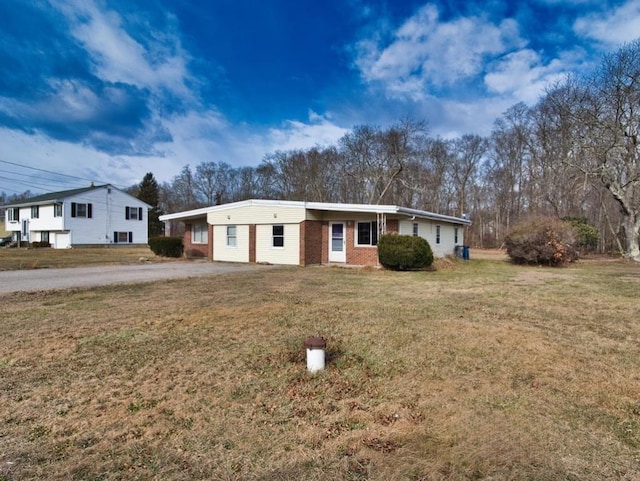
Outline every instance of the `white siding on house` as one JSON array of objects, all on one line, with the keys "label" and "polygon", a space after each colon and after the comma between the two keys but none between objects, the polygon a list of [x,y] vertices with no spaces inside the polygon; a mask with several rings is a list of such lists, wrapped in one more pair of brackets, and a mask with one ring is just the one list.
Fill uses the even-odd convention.
[{"label": "white siding on house", "polygon": [[30,218],[30,231],[59,231],[64,230],[64,217],[54,217],[54,205],[43,205],[39,207],[39,218],[31,218],[31,207],[21,208],[21,219],[29,217]]},{"label": "white siding on house", "polygon": [[305,211],[304,207],[279,206],[249,205],[242,205],[207,213],[207,219],[208,223],[214,225],[227,225],[260,224],[283,223],[283,224],[300,223],[306,219]]},{"label": "white siding on house", "polygon": [[[132,244],[148,244],[148,211],[144,203],[116,189],[108,188],[91,190],[75,196],[66,198],[64,202],[64,213],[66,221],[66,229],[72,231],[72,241],[73,245],[94,244],[110,244],[115,243],[114,232],[131,232]],[[92,217],[88,218],[71,216],[72,203],[92,204]],[[126,219],[126,207],[142,208],[143,213],[142,220],[134,219]]]},{"label": "white siding on house", "polygon": [[[20,221],[7,223],[8,230],[21,232],[27,226],[27,235],[21,235],[24,241],[40,241],[43,237],[43,233],[47,232],[51,246],[58,248],[65,248],[74,245],[108,245],[114,243],[116,232],[126,233],[127,243],[147,245],[148,241],[148,206],[138,199],[110,186],[101,186],[73,195],[69,195],[58,200],[62,203],[62,216],[55,217],[54,200],[37,205],[38,217],[32,217],[32,206],[20,207]],[[86,216],[72,216],[72,207],[73,203],[86,205]],[[137,215],[138,219],[126,219],[126,207],[135,208],[138,215],[142,209],[142,216]],[[87,215],[90,204],[91,216]]]},{"label": "white siding on house", "polygon": [[272,229],[273,225],[256,225],[256,262],[265,262],[275,264],[282,264],[299,265],[300,261],[300,224],[284,224],[284,247],[273,247],[272,242]]},{"label": "white siding on house", "polygon": [[[420,219],[413,220],[401,220],[399,226],[399,233],[402,235],[413,235],[413,223],[418,222],[418,235],[426,239],[429,243],[433,252],[435,257],[443,257],[449,255],[454,255],[456,245],[463,245],[464,241],[463,235],[464,231],[463,226],[458,226],[447,223],[441,223]],[[440,244],[437,243],[437,226],[440,225]],[[458,227],[458,243],[455,242],[455,228]]]},{"label": "white siding on house", "polygon": [[249,262],[249,225],[236,225],[236,247],[227,246],[227,225],[215,225],[213,228],[213,260],[217,261],[236,262]]}]

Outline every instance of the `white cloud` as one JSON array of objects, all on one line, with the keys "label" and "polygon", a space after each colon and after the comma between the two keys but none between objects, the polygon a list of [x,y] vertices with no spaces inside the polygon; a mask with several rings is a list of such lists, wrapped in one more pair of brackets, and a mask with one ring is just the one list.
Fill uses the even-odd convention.
[{"label": "white cloud", "polygon": [[51,0],[54,4],[65,16],[70,24],[72,34],[87,51],[92,61],[94,74],[101,79],[108,82],[120,82],[155,91],[162,89],[169,91],[187,100],[192,95],[186,84],[189,77],[187,66],[188,58],[181,47],[179,39],[169,33],[157,33],[149,39],[146,46],[136,40],[126,31],[121,18],[116,12],[109,10],[101,10],[93,0]]},{"label": "white cloud", "polygon": [[340,138],[348,132],[348,130],[333,123],[328,116],[323,116],[309,110],[309,120],[307,123],[294,120],[287,120],[281,128],[271,128],[264,140],[267,151],[283,150],[302,149],[308,148],[318,145],[326,145],[333,144]]},{"label": "white cloud", "polygon": [[368,82],[381,82],[389,93],[413,98],[417,100],[423,98],[430,87],[449,87],[460,80],[471,78],[481,73],[486,60],[523,46],[524,42],[520,37],[517,24],[514,20],[506,19],[496,25],[482,17],[464,17],[446,22],[440,21],[438,8],[428,3],[394,32],[393,39],[388,45],[380,47],[380,41],[374,38],[364,39],[356,45],[357,52],[356,65],[361,71],[363,79]]},{"label": "white cloud", "polygon": [[629,0],[624,4],[615,9],[606,11],[599,13],[592,13],[576,20],[573,27],[575,32],[580,35],[593,39],[611,46],[615,46],[635,40],[640,34],[640,0]]},{"label": "white cloud", "polygon": [[568,71],[567,66],[562,60],[555,59],[544,65],[539,54],[529,49],[524,49],[507,55],[495,63],[490,72],[485,75],[484,81],[489,92],[531,104],[535,103],[543,93],[545,88],[565,77]]}]

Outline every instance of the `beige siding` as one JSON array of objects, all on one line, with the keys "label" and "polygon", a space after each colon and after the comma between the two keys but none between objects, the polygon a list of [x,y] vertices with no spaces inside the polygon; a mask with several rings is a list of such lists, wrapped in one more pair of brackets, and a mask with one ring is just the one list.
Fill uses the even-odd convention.
[{"label": "beige siding", "polygon": [[[420,219],[414,221],[406,220],[400,222],[399,231],[401,235],[413,235],[413,223],[418,222],[418,235],[426,239],[429,242],[435,257],[443,257],[447,255],[454,255],[455,245],[463,245],[464,241],[463,237],[464,231],[463,226],[457,226],[458,230],[458,243],[455,242],[455,225]],[[436,243],[437,238],[437,226],[440,225],[440,244]]]},{"label": "beige siding", "polygon": [[305,209],[301,207],[248,205],[207,213],[207,219],[208,223],[214,225],[266,224],[279,223],[285,224],[296,223],[300,223],[305,220]]},{"label": "beige siding", "polygon": [[276,248],[272,247],[272,225],[256,225],[256,262],[266,262],[274,264],[281,264],[300,265],[300,259],[299,253],[300,249],[300,224],[284,224],[284,248]]},{"label": "beige siding", "polygon": [[213,260],[217,261],[240,262],[249,262],[249,225],[236,225],[236,247],[227,246],[227,226],[223,225],[216,225],[213,227],[214,233]]}]

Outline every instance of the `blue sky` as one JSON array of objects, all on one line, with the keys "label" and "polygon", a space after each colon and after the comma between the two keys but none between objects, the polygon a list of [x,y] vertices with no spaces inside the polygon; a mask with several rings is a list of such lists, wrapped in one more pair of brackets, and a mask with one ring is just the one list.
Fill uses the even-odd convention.
[{"label": "blue sky", "polygon": [[[468,133],[488,134],[495,118],[516,102],[535,103],[546,87],[570,74],[586,75],[600,63],[601,56],[640,36],[640,0],[618,1],[596,0],[465,1],[349,0],[1,0],[0,11],[0,192],[49,191],[85,185],[89,180],[127,186],[140,181],[146,172],[153,172],[159,181],[168,181],[186,165],[221,160],[234,166],[257,165],[268,152],[332,143],[354,126],[362,124],[385,125],[407,116],[426,121],[433,136],[453,137]],[[65,174],[57,177],[43,170]]]}]

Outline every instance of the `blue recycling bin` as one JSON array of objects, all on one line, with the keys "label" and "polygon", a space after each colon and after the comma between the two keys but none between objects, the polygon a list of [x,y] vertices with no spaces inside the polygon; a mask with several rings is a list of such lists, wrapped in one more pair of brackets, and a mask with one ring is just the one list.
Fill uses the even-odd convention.
[{"label": "blue recycling bin", "polygon": [[463,259],[465,260],[469,260],[469,247],[470,246],[466,245],[464,246],[463,247]]}]

